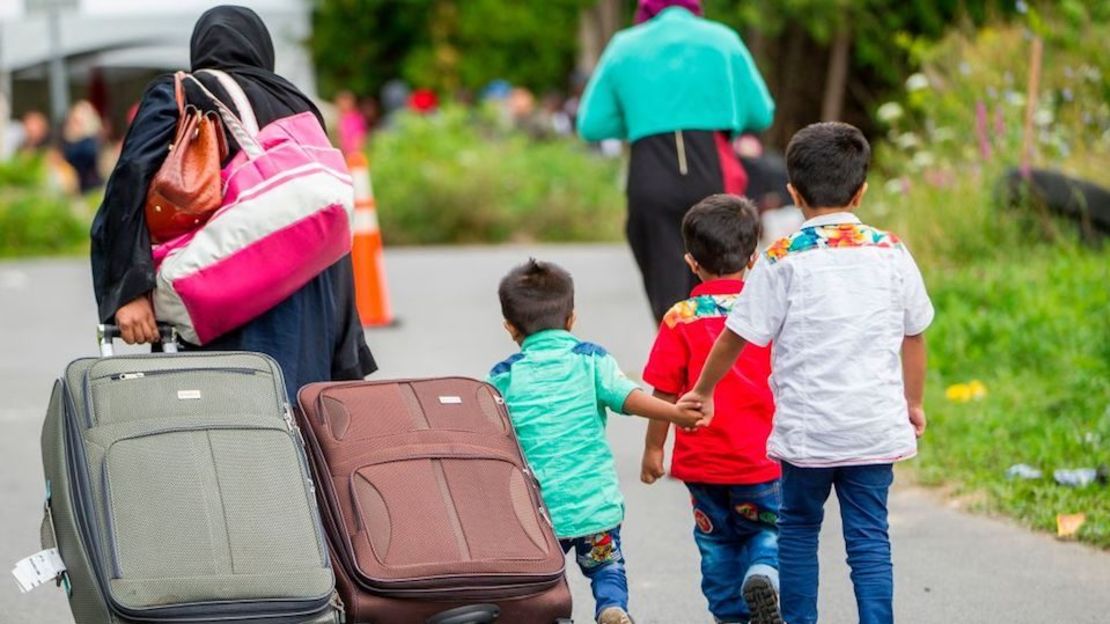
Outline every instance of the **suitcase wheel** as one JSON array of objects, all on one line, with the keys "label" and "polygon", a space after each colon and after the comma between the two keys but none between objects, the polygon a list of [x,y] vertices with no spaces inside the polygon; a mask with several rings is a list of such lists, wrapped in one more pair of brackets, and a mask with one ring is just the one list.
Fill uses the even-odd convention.
[{"label": "suitcase wheel", "polygon": [[427,624],[492,624],[500,615],[500,609],[497,605],[481,604],[457,608],[442,612],[427,620]]}]

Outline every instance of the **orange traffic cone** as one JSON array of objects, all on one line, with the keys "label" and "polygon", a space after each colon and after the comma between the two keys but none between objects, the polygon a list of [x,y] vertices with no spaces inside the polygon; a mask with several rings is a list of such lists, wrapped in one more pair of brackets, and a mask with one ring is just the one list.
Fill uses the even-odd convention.
[{"label": "orange traffic cone", "polygon": [[368,160],[363,153],[352,153],[347,156],[347,163],[354,182],[355,202],[352,253],[357,307],[363,327],[391,325],[394,321],[389,300],[384,263],[382,240],[371,183]]}]

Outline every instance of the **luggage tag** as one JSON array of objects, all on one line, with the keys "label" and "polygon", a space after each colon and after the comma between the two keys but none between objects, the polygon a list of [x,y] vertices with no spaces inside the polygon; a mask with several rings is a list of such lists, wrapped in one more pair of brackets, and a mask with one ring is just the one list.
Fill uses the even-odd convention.
[{"label": "luggage tag", "polygon": [[21,593],[26,593],[47,582],[58,579],[67,569],[56,547],[50,548],[36,553],[17,562],[13,568],[12,573],[20,587]]}]

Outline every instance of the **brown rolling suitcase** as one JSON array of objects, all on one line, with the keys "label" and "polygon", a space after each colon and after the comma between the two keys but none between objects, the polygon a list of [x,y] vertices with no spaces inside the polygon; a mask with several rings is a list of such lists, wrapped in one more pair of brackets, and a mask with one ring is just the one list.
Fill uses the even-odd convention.
[{"label": "brown rolling suitcase", "polygon": [[348,614],[347,624],[477,624],[491,622],[534,624],[571,621],[571,597],[564,576],[564,554],[554,534],[536,482],[522,455],[501,397],[491,385],[472,379],[453,377],[440,379],[309,384],[299,392],[300,417],[317,478],[320,505],[332,552],[338,588]]}]

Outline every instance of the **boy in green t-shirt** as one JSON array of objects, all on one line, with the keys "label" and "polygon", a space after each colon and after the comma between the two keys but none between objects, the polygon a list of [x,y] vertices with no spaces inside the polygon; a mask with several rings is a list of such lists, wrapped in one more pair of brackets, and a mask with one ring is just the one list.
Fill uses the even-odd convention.
[{"label": "boy in green t-shirt", "polygon": [[674,423],[684,428],[701,425],[701,412],[680,410],[676,406],[650,396],[624,376],[614,358],[596,344],[581,341],[569,332],[575,322],[573,281],[569,274],[555,264],[531,260],[509,272],[500,282],[499,293],[506,329],[522,350],[491,369],[489,380],[502,394],[525,455],[540,484],[542,495],[565,553],[574,548],[579,567],[590,580],[596,603],[595,615],[600,624],[630,624],[627,583],[620,544],[620,527],[625,512],[611,450],[605,437],[606,410]]}]

